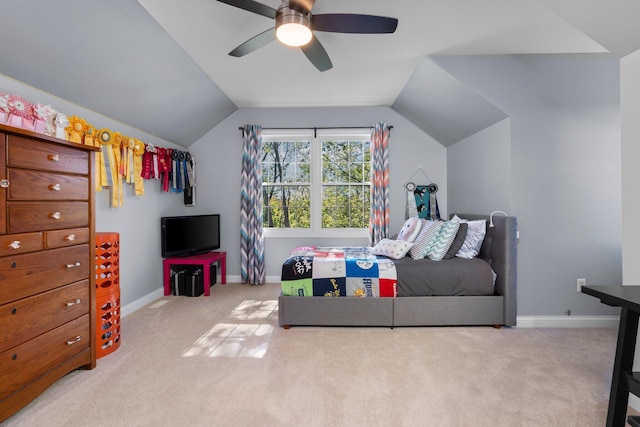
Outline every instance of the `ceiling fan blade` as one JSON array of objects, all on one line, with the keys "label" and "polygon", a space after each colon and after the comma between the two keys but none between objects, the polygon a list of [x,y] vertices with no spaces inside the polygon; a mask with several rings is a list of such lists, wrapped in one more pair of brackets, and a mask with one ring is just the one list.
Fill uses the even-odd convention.
[{"label": "ceiling fan blade", "polygon": [[254,51],[262,47],[275,40],[275,27],[273,27],[257,35],[243,43],[230,52],[229,53],[230,56],[241,57]]},{"label": "ceiling fan blade", "polygon": [[251,12],[267,17],[275,19],[277,11],[274,9],[261,3],[251,0],[217,0],[223,3]]},{"label": "ceiling fan blade", "polygon": [[326,51],[318,39],[314,35],[311,41],[306,45],[300,47],[304,54],[317,69],[322,72],[328,70],[332,68],[332,64],[330,59]]},{"label": "ceiling fan blade", "polygon": [[317,15],[313,15],[311,21],[311,30],[318,31],[344,33],[375,34],[395,32],[398,24],[398,19],[394,18],[379,16],[355,14],[321,14]]}]

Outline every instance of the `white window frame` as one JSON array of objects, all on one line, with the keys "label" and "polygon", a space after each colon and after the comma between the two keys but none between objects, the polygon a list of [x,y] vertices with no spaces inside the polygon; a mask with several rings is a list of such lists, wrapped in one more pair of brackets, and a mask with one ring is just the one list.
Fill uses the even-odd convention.
[{"label": "white window frame", "polygon": [[327,139],[348,140],[370,140],[371,129],[362,129],[316,129],[314,135],[314,129],[292,129],[288,130],[276,129],[263,129],[261,134],[263,143],[271,141],[304,140],[308,139],[311,143],[311,186],[310,190],[311,204],[311,221],[310,228],[274,228],[264,227],[264,237],[333,237],[356,238],[368,238],[368,228],[322,228],[322,171],[322,160],[321,145],[322,141]]}]

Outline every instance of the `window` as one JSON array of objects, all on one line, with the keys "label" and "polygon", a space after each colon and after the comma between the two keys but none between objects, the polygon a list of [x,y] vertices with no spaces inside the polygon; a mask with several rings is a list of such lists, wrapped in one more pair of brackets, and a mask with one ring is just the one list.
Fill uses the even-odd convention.
[{"label": "window", "polygon": [[370,205],[370,131],[366,130],[343,132],[318,130],[315,136],[313,131],[286,131],[264,130],[262,134],[263,150],[262,172],[263,180],[263,224],[268,235],[288,235],[339,232],[343,236],[365,236],[369,225]]}]

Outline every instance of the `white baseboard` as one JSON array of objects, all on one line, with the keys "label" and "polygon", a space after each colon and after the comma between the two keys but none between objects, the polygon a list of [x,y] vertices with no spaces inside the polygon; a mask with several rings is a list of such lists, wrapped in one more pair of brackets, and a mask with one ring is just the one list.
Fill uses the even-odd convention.
[{"label": "white baseboard", "polygon": [[619,316],[517,316],[516,323],[517,327],[531,328],[536,327],[550,327],[573,328],[617,328],[619,323]]},{"label": "white baseboard", "polygon": [[[515,326],[525,328],[545,327],[576,328],[617,328],[619,323],[619,316],[517,316]],[[124,317],[165,295],[162,287],[152,292],[128,304],[122,308],[121,316]],[[241,276],[227,276],[227,283],[241,283]],[[280,283],[280,277],[274,276],[269,276],[265,278],[267,283]]]},{"label": "white baseboard", "polygon": [[161,297],[164,296],[164,288],[160,288],[122,307],[121,314],[122,317],[126,317],[128,315]]}]

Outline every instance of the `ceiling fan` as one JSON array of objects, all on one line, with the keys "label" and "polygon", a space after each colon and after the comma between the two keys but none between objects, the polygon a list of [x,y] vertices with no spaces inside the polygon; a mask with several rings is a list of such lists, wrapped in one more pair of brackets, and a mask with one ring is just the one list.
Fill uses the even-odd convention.
[{"label": "ceiling fan", "polygon": [[316,0],[283,0],[281,5],[277,10],[253,0],[217,0],[223,3],[270,18],[275,19],[275,26],[257,35],[243,43],[230,52],[230,56],[241,57],[262,47],[276,39],[289,46],[298,46],[314,66],[320,71],[325,71],[332,68],[332,63],[325,49],[312,31],[344,33],[371,34],[394,33],[397,27],[398,20],[394,18],[379,16],[356,14],[322,14],[314,15],[310,12]]}]

